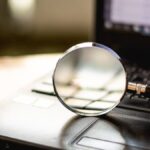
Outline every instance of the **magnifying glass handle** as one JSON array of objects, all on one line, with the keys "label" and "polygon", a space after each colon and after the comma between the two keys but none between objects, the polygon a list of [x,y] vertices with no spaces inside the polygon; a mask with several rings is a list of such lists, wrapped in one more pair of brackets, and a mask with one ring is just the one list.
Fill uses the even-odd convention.
[{"label": "magnifying glass handle", "polygon": [[146,84],[143,84],[130,82],[128,84],[127,90],[130,92],[134,92],[139,95],[144,95],[142,96],[150,97],[150,86]]}]

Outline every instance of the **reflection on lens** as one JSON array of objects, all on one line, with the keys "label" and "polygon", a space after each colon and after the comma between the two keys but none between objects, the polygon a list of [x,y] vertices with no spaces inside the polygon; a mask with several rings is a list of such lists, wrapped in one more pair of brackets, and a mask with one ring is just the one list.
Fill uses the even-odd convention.
[{"label": "reflection on lens", "polygon": [[88,42],[89,43],[83,43],[70,48],[68,52],[59,60],[57,64],[54,72],[53,79],[54,89],[56,94],[63,104],[71,110],[79,114],[89,116],[93,116],[100,115],[106,113],[114,108],[120,101],[125,92],[126,88],[126,74],[124,68],[121,63],[118,55],[108,48],[102,45]]}]

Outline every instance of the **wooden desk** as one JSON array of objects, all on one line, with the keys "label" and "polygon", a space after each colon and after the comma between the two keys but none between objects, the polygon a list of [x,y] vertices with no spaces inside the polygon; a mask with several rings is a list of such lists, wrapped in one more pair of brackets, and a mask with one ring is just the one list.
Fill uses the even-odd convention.
[{"label": "wooden desk", "polygon": [[47,73],[53,68],[54,68],[55,64],[60,56],[62,55],[60,54],[46,54],[42,55],[33,55],[25,56],[7,57],[0,57],[0,100],[12,94],[18,90],[18,89],[22,88],[38,78]]}]

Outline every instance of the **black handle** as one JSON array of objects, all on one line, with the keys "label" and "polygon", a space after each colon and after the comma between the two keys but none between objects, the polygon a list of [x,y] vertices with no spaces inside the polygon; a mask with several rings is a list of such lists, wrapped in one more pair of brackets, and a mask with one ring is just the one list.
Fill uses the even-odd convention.
[{"label": "black handle", "polygon": [[145,93],[142,94],[146,97],[149,97],[150,99],[150,85],[148,85],[147,84],[146,89]]}]

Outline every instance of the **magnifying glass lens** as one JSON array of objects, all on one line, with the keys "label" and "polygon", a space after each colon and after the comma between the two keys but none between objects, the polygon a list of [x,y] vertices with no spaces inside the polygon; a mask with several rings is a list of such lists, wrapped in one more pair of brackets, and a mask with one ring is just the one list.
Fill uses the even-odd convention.
[{"label": "magnifying glass lens", "polygon": [[127,85],[126,77],[126,73],[118,55],[109,48],[99,44],[93,43],[87,42],[89,43],[83,43],[70,48],[68,52],[59,60],[56,66],[53,76],[53,83],[55,92],[60,101],[68,108],[73,111],[81,115],[88,116],[95,116],[107,113],[115,107],[120,101],[124,94],[126,90],[126,83]]}]

